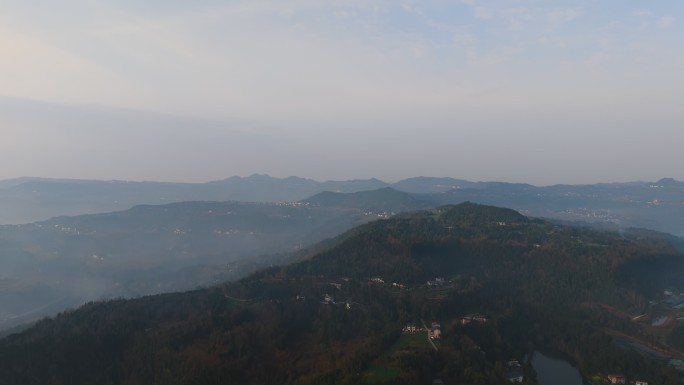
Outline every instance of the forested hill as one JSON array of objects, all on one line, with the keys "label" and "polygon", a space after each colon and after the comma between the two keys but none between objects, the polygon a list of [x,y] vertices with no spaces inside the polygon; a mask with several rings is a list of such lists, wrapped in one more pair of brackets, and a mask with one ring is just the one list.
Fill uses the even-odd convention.
[{"label": "forested hill", "polygon": [[425,208],[435,206],[432,202],[426,200],[417,195],[396,190],[392,188],[387,187],[378,190],[366,191],[351,193],[344,193],[325,191],[308,198],[301,202],[315,206],[347,208],[359,209],[375,213],[379,215],[415,210],[419,208]]},{"label": "forested hill", "polygon": [[[643,338],[650,331],[630,321],[630,315],[648,313],[650,296],[680,282],[684,267],[682,255],[663,237],[654,233],[616,233],[561,226],[525,217],[514,211],[468,203],[405,214],[359,226],[341,238],[329,249],[297,264],[264,270],[238,282],[204,290],[90,304],[43,321],[22,333],[0,340],[0,380],[10,384],[299,384],[428,383],[437,378],[449,383],[506,384],[507,362],[512,356],[521,359],[533,346],[546,345],[570,355],[585,373],[620,371],[654,383],[677,383],[677,373],[662,362],[616,347],[611,336],[615,333]],[[428,344],[426,331],[402,335],[401,331],[408,323],[431,325],[432,320],[441,323],[441,337]],[[523,363],[527,383],[534,383],[533,369]],[[668,353],[665,341],[653,337],[650,342]],[[464,324],[463,317],[474,314],[485,320]]]}]

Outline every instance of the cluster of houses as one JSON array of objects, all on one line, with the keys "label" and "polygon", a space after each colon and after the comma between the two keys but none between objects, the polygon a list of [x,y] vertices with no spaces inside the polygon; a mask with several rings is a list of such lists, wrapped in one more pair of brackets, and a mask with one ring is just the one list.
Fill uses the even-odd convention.
[{"label": "cluster of houses", "polygon": [[[368,284],[373,284],[384,285],[385,283],[384,279],[381,277],[372,277],[368,279]],[[405,289],[406,287],[404,284],[393,282],[392,287],[401,289]]]},{"label": "cluster of houses", "polygon": [[479,314],[470,314],[472,315],[467,315],[461,318],[461,323],[462,325],[466,325],[472,322],[482,323],[486,323],[487,322],[487,318],[483,315]]},{"label": "cluster of houses", "polygon": [[670,290],[665,290],[663,293],[665,298],[662,303],[671,308],[679,310],[684,310],[684,293],[675,294]]},{"label": "cluster of houses", "polygon": [[[442,277],[437,277],[433,279],[426,282],[427,287],[432,288],[439,288],[444,286],[450,283]],[[373,285],[385,285],[385,281],[383,277],[377,276],[367,278],[367,283]],[[405,289],[408,287],[404,284],[395,282],[391,282],[392,287],[401,289]],[[339,289],[341,289],[341,284],[337,283],[329,283]],[[350,278],[342,278],[343,281],[348,282]]]},{"label": "cluster of houses", "polygon": [[518,360],[513,359],[507,362],[507,367],[506,378],[509,382],[522,383],[524,379],[524,375],[522,367]]},{"label": "cluster of houses", "polygon": [[445,279],[441,277],[438,277],[433,280],[428,280],[427,282],[427,286],[430,287],[440,287],[445,285],[446,283]]},{"label": "cluster of houses", "polygon": [[[427,328],[428,336],[431,340],[438,339],[441,337],[441,324],[433,321],[430,328]],[[426,330],[426,329],[419,327],[413,323],[408,323],[402,330],[403,333],[414,333]]]},{"label": "cluster of houses", "polygon": [[428,337],[431,339],[439,339],[441,336],[441,325],[438,323],[433,321],[429,330],[428,328]]},{"label": "cluster of houses", "polygon": [[394,213],[396,212],[390,212],[384,211],[382,212],[366,211],[363,214],[367,216],[375,216],[380,219],[388,219],[397,214]]},{"label": "cluster of houses", "polygon": [[[607,377],[607,381],[611,384],[627,384],[627,379],[625,375],[621,374],[608,374]],[[630,383],[630,384],[639,385],[648,385],[648,382],[643,381],[639,380],[635,380],[631,382]]]},{"label": "cluster of houses", "polygon": [[416,325],[417,324],[412,323],[408,323],[402,330],[403,333],[413,333],[418,332],[424,330]]},{"label": "cluster of houses", "polygon": [[299,207],[310,206],[310,202],[301,202],[291,201],[289,202],[276,202],[275,204],[276,206],[287,207]]},{"label": "cluster of houses", "polygon": [[[326,293],[323,297],[321,304],[328,305],[344,305],[347,310],[351,310],[354,306],[360,305],[356,302],[352,301],[351,297],[346,299],[347,300],[341,301],[336,301],[333,296],[330,295]],[[299,300],[300,296],[297,296],[298,300]]]},{"label": "cluster of houses", "polygon": [[626,376],[622,374],[608,374],[607,376],[607,380],[612,384],[626,384]]},{"label": "cluster of houses", "polygon": [[323,300],[320,302],[323,304],[335,304],[334,298],[330,295],[326,293],[327,294],[324,294]]}]

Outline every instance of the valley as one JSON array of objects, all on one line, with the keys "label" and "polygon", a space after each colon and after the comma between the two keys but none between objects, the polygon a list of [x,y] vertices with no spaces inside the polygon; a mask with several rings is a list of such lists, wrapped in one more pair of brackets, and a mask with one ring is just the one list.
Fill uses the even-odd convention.
[{"label": "valley", "polygon": [[377,217],[355,209],[311,207],[303,205],[227,202],[188,202],[158,206],[138,206],[127,211],[71,217],[59,217],[46,221],[23,225],[0,225],[0,310],[0,329],[19,325],[89,301],[109,298],[132,297],[157,293],[187,290],[237,279],[270,264],[286,261],[292,253],[302,251],[308,246]]}]

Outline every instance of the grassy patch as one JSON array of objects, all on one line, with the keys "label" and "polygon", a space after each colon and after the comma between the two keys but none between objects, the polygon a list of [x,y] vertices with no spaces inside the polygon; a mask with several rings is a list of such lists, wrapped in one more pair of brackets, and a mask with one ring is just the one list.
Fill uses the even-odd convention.
[{"label": "grassy patch", "polygon": [[399,370],[390,367],[378,366],[372,366],[366,371],[365,376],[366,382],[369,384],[374,384],[394,379],[394,378],[398,377],[400,373]]},{"label": "grassy patch", "polygon": [[453,291],[453,287],[449,286],[437,289],[432,289],[428,290],[425,294],[425,298],[429,300],[438,301],[442,301],[448,298],[449,294]]},{"label": "grassy patch", "polygon": [[393,365],[392,359],[395,354],[409,348],[419,348],[432,349],[427,339],[428,335],[427,330],[414,333],[405,333],[401,335],[393,345],[382,354],[364,374],[364,378],[368,384],[375,384],[394,379],[400,375],[400,371]]},{"label": "grassy patch", "polygon": [[394,354],[409,347],[424,348],[432,348],[427,339],[428,337],[428,331],[420,331],[415,333],[403,333],[400,337],[382,356],[387,359],[391,358]]}]

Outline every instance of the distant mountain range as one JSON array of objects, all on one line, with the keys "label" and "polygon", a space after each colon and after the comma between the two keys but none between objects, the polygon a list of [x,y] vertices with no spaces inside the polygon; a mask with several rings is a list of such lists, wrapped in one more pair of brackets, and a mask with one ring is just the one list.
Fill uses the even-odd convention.
[{"label": "distant mountain range", "polygon": [[[256,174],[247,178],[234,177],[223,181],[200,184],[50,180],[28,178],[0,181],[0,215],[42,216],[82,211],[105,211],[125,207],[121,211],[73,216],[60,216],[28,224],[0,226],[0,329],[38,318],[97,298],[126,297],[187,289],[240,278],[260,268],[309,256],[322,248],[307,249],[310,245],[335,236],[359,224],[378,219],[387,219],[401,212],[430,209],[445,204],[455,204],[467,201],[513,208],[527,216],[552,218],[557,221],[579,221],[616,230],[638,227],[684,236],[684,183],[669,179],[651,183],[627,183],[538,187],[524,184],[470,182],[447,178],[412,178],[390,185],[376,179],[341,182],[320,182],[294,177],[281,179]],[[227,197],[241,198],[250,202],[222,201]],[[130,206],[142,201],[155,204]],[[183,202],[161,204],[175,199]],[[182,201],[191,198],[202,201]],[[256,202],[268,199],[276,202]]]},{"label": "distant mountain range", "polygon": [[323,191],[352,192],[377,189],[388,185],[376,179],[338,182],[321,182],[295,177],[281,179],[256,174],[249,177],[232,177],[224,180],[205,183],[181,183],[106,181],[23,178],[0,181],[0,223],[9,224],[27,223],[48,219],[55,216],[87,214],[124,210],[140,204],[162,204],[187,201],[232,201],[255,202],[277,202],[298,201]]},{"label": "distant mountain range", "polygon": [[162,204],[187,201],[287,202],[306,201],[325,204],[328,199],[351,200],[347,205],[369,198],[326,195],[313,197],[321,192],[350,193],[388,188],[420,196],[398,198],[396,194],[390,201],[383,203],[386,209],[393,211],[459,203],[467,201],[513,208],[528,215],[566,220],[599,221],[626,227],[644,227],[684,236],[684,183],[668,178],[653,182],[607,183],[587,185],[558,185],[542,187],[525,184],[494,182],[473,182],[450,178],[416,177],[393,183],[387,183],[377,179],[320,182],[297,177],[275,178],[265,175],[256,174],[248,177],[231,177],[224,180],[205,183],[174,183],[76,180],[27,178],[0,181],[0,223],[9,224],[29,223],[57,216],[88,214],[125,210],[139,204]]}]

